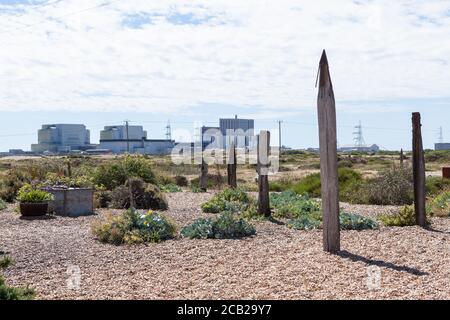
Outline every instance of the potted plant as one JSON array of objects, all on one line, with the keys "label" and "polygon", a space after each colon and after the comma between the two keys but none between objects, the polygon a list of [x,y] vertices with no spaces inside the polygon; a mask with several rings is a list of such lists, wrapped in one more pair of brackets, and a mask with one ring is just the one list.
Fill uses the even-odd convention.
[{"label": "potted plant", "polygon": [[53,201],[53,195],[45,191],[34,188],[30,185],[27,184],[19,190],[17,199],[20,203],[20,211],[23,216],[42,216],[47,214],[48,207],[49,201]]}]

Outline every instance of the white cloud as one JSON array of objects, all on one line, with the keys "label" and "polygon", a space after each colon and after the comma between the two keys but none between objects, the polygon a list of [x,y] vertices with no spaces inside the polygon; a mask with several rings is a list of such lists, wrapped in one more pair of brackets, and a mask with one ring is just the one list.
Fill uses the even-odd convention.
[{"label": "white cloud", "polygon": [[[255,106],[264,113],[274,109],[295,110],[309,108],[315,104],[316,92],[314,85],[321,49],[327,48],[337,99],[348,101],[438,97],[448,96],[450,67],[450,2],[435,0],[425,2],[408,0],[396,1],[296,1],[292,0],[264,1],[249,0],[179,1],[145,1],[132,0],[116,1],[107,6],[84,10],[106,2],[86,0],[51,1],[54,5],[38,5],[0,6],[0,42],[0,110],[100,110],[105,111],[130,110],[156,112],[184,111],[206,104],[224,104],[246,107]],[[146,14],[151,21],[134,28],[124,25],[124,19],[137,14]],[[4,8],[25,10],[16,12]]]}]

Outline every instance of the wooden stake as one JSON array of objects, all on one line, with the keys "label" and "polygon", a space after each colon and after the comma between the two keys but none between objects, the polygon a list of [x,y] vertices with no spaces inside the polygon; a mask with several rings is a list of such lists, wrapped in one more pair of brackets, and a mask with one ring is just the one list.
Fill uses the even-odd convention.
[{"label": "wooden stake", "polygon": [[201,171],[200,182],[199,180],[200,189],[204,192],[208,191],[207,190],[207,182],[208,166],[202,157]]},{"label": "wooden stake", "polygon": [[235,189],[237,188],[237,165],[236,148],[234,143],[232,143],[230,147],[228,159],[227,171],[228,177],[228,184],[230,188]]},{"label": "wooden stake", "polygon": [[403,168],[404,164],[404,154],[403,149],[401,149],[400,154],[400,167]]},{"label": "wooden stake", "polygon": [[319,82],[318,105],[319,136],[320,144],[321,182],[323,220],[323,244],[324,250],[331,253],[337,253],[340,249],[339,195],[338,178],[337,153],[336,119],[335,99],[330,75],[328,62],[325,50],[324,49],[320,62],[319,70],[320,74]]},{"label": "wooden stake", "polygon": [[416,221],[417,225],[424,227],[426,226],[426,215],[425,208],[426,202],[425,179],[425,161],[424,157],[422,137],[421,128],[421,117],[420,113],[412,113],[413,137],[413,166],[414,188],[414,203],[415,207]]},{"label": "wooden stake", "polygon": [[270,164],[269,160],[270,144],[270,131],[261,131],[257,138],[257,150],[258,180],[259,186],[258,209],[258,213],[267,217],[271,217],[269,194],[269,183],[268,176]]}]

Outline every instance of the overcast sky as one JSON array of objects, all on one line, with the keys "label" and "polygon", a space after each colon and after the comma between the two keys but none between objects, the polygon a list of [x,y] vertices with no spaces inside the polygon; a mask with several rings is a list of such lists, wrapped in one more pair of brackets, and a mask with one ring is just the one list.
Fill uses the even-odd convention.
[{"label": "overcast sky", "polygon": [[366,143],[377,143],[388,149],[410,146],[410,120],[412,111],[422,111],[426,147],[431,147],[437,139],[438,128],[442,125],[450,141],[450,0],[415,1],[411,0],[378,1],[234,0],[187,1],[177,0],[47,0],[0,0],[0,116],[3,120],[0,129],[0,150],[18,147],[27,149],[37,139],[34,133],[44,122],[80,122],[92,127],[94,142],[102,125],[119,122],[127,118],[137,122],[146,120],[151,138],[163,137],[166,119],[172,119],[174,129],[192,129],[191,121],[217,122],[218,117],[238,115],[257,118],[257,128],[277,128],[275,120],[284,120],[285,144],[295,147],[317,146],[315,82],[321,51],[327,49],[338,108],[339,134],[340,145],[352,143],[352,126],[361,120],[365,129]]}]

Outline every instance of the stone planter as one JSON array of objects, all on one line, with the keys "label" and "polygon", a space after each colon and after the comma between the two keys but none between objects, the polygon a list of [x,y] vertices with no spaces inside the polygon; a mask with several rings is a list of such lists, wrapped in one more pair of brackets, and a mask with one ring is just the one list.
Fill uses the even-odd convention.
[{"label": "stone planter", "polygon": [[54,200],[49,203],[49,212],[53,212],[57,215],[74,217],[85,216],[93,214],[94,210],[93,202],[94,190],[90,189],[67,188],[69,189],[50,188],[45,190],[50,193],[54,195]]},{"label": "stone planter", "polygon": [[48,203],[46,202],[42,202],[44,203],[21,203],[19,204],[20,208],[20,212],[22,216],[29,217],[43,216],[47,214],[48,207]]}]

